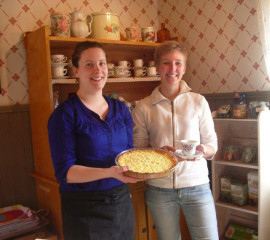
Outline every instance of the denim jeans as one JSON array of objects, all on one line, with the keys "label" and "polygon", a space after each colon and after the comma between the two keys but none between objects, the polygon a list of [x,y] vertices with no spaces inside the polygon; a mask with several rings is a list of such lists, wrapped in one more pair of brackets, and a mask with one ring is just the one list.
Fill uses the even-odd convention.
[{"label": "denim jeans", "polygon": [[181,240],[180,223],[180,208],[182,209],[185,217],[192,240],[202,239],[207,240],[219,240],[218,233],[216,215],[215,207],[212,194],[208,183],[201,185],[178,189],[171,189],[155,187],[147,184],[146,193],[146,201],[152,217],[155,224],[159,240]]}]

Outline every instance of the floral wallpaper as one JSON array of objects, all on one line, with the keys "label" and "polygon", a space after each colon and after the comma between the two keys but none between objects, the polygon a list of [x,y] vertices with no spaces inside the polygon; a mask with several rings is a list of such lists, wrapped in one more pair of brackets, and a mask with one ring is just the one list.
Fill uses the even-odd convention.
[{"label": "floral wallpaper", "polygon": [[0,0],[0,81],[1,85],[0,106],[24,104],[28,104],[28,87],[25,51],[23,41],[23,36],[25,32],[34,30],[44,25],[50,25],[50,14],[54,12],[71,13],[76,8],[86,14],[104,11],[116,13],[120,16],[120,32],[125,36],[125,28],[132,25],[136,25],[140,27],[153,26],[158,31],[161,22],[165,22],[166,26],[171,32],[171,36],[180,36],[183,43],[189,49],[189,55],[187,71],[184,77],[194,91],[202,93],[218,93],[240,91],[268,91],[270,87],[270,82],[266,72],[257,23],[256,0],[250,0],[136,0],[33,0]]}]

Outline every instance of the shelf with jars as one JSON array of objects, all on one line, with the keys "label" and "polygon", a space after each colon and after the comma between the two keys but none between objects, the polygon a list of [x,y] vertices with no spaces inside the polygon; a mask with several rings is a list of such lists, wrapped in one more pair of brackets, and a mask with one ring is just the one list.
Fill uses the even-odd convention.
[{"label": "shelf with jars", "polygon": [[[270,128],[269,124],[270,118],[270,111],[261,111],[256,119],[249,119],[215,118],[214,121],[218,139],[218,150],[212,162],[212,191],[216,207],[220,239],[223,239],[225,231],[229,224],[234,223],[249,227],[258,231],[259,238],[267,239],[270,235],[270,231],[266,230],[265,225],[270,219],[270,208],[268,207],[269,197],[269,182],[267,179],[269,174],[266,169],[269,169],[270,163],[268,155],[269,149],[267,144],[270,133]],[[252,152],[255,148],[256,152]]]}]

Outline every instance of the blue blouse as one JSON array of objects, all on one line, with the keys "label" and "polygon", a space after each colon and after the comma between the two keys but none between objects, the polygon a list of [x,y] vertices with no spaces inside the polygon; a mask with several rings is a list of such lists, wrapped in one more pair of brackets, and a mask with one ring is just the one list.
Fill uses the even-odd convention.
[{"label": "blue blouse", "polygon": [[133,123],[131,115],[127,107],[123,102],[104,96],[109,106],[109,111],[104,122],[95,112],[88,109],[81,101],[76,94],[75,94],[57,107],[50,117],[48,122],[49,140],[52,158],[55,171],[55,175],[60,185],[60,190],[80,192],[85,191],[98,191],[107,190],[123,184],[124,183],[114,178],[109,178],[83,183],[66,183],[66,174],[69,168],[74,165],[79,165],[100,168],[108,168],[115,165],[115,157],[121,152],[128,149],[133,148],[132,127]]}]

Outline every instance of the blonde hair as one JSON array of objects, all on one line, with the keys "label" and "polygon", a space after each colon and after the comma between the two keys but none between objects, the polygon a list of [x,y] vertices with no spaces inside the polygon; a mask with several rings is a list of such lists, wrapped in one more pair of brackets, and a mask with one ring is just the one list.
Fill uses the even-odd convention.
[{"label": "blonde hair", "polygon": [[163,55],[165,55],[171,52],[178,52],[182,53],[185,57],[186,61],[187,60],[188,54],[187,49],[181,44],[175,41],[165,41],[167,42],[163,42],[160,46],[157,47],[155,51],[154,56],[155,65],[158,66]]}]

